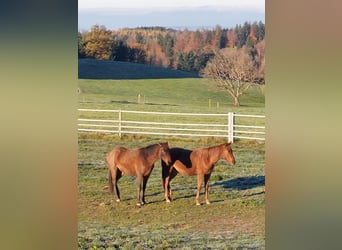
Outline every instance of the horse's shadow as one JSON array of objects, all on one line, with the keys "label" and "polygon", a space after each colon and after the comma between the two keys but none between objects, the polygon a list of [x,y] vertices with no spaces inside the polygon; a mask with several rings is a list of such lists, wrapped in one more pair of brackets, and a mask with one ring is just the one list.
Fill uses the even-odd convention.
[{"label": "horse's shadow", "polygon": [[[216,181],[209,186],[221,186],[226,189],[244,190],[251,189],[257,187],[265,186],[265,178],[264,174],[259,176],[251,176],[239,177],[228,180],[220,181]],[[180,191],[188,190],[192,190],[194,194],[181,194],[180,196],[176,195],[174,197],[174,201],[179,199],[192,198],[196,196],[196,187],[176,187],[172,189],[174,193],[178,193]],[[162,191],[158,191],[151,193],[145,193],[145,197],[149,197],[161,196],[165,193]],[[155,200],[147,200],[147,204],[159,203],[165,200],[162,198]],[[137,199],[135,197],[129,197],[124,200],[129,201]],[[218,200],[212,200],[211,203],[220,202],[224,200],[220,199]],[[250,195],[254,195],[264,193],[263,191],[256,193]],[[204,192],[203,190],[202,188],[202,192]]]},{"label": "horse's shadow", "polygon": [[[242,190],[246,190],[254,188],[259,187],[265,186],[265,177],[264,175],[261,175],[257,176],[247,176],[234,178],[229,180],[219,181],[213,183],[209,186],[220,186],[226,189],[232,189],[241,191]],[[196,187],[176,187],[172,189],[174,193],[179,193],[177,192],[187,190],[191,190],[194,192],[191,194],[184,194],[179,196],[175,195],[174,194],[173,200],[183,199],[188,198],[192,198],[196,196]],[[162,192],[156,192],[151,194],[147,194],[146,196],[150,196],[161,195],[164,193]],[[265,192],[263,191],[259,192],[248,195],[247,196],[260,194]],[[224,200],[212,200],[211,203],[219,202]],[[151,202],[147,202],[150,203],[154,203],[158,201],[153,201]],[[202,194],[204,191],[202,187],[202,189]]]},{"label": "horse's shadow", "polygon": [[233,179],[222,181],[218,181],[212,184],[212,186],[222,186],[222,187],[227,189],[244,190],[251,189],[256,187],[265,186],[265,176],[261,175],[262,176],[252,176],[238,177]]}]

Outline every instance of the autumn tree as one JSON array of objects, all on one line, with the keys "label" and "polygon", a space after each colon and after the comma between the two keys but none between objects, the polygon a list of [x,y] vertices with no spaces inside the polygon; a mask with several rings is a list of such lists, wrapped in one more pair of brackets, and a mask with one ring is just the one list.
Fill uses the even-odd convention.
[{"label": "autumn tree", "polygon": [[225,47],[226,45],[226,38],[220,26],[218,25],[216,25],[214,32],[214,45],[215,47],[220,49]]},{"label": "autumn tree", "polygon": [[265,82],[264,78],[265,80],[265,40],[263,40],[256,44],[255,46],[257,53],[256,58],[255,56],[255,60],[258,70],[258,77],[261,81],[261,83],[263,83]]},{"label": "autumn tree", "polygon": [[114,30],[107,30],[104,26],[94,25],[89,32],[78,32],[78,58],[92,58],[105,60],[124,61],[149,64],[189,71],[198,72],[204,68],[209,60],[213,55],[213,50],[217,50],[225,48],[238,49],[243,49],[247,51],[252,58],[259,71],[259,80],[263,79],[265,63],[264,48],[265,25],[261,22],[246,22],[229,29],[222,28],[218,25],[211,29],[202,28],[195,31],[167,29],[162,27],[151,27],[129,28]]},{"label": "autumn tree", "polygon": [[218,87],[226,91],[234,100],[234,106],[240,106],[240,102],[239,99],[241,95],[245,94],[248,89],[256,83],[257,73],[258,73],[254,63],[251,57],[242,49],[223,49],[219,51],[216,51],[214,57],[207,63],[206,67],[202,71],[202,75],[208,78],[212,79],[216,82]]},{"label": "autumn tree", "polygon": [[105,26],[94,25],[89,33],[85,35],[84,40],[84,50],[86,57],[89,57],[97,59],[110,59],[112,55],[113,40],[111,34],[111,32],[104,27]]},{"label": "autumn tree", "polygon": [[237,41],[237,35],[235,31],[236,30],[231,29],[233,30],[229,30],[226,35],[227,36],[226,40],[227,38],[227,45],[225,45],[229,48],[234,48]]}]

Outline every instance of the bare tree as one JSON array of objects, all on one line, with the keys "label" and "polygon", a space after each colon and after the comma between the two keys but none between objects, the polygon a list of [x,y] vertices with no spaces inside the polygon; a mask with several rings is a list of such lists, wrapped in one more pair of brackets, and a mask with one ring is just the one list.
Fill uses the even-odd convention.
[{"label": "bare tree", "polygon": [[234,100],[234,106],[240,106],[239,97],[243,94],[252,86],[257,82],[257,74],[258,72],[251,57],[242,49],[222,49],[222,50],[215,52],[215,56],[209,61],[207,65],[201,73],[205,77],[213,79],[217,84],[218,87],[225,90]]}]

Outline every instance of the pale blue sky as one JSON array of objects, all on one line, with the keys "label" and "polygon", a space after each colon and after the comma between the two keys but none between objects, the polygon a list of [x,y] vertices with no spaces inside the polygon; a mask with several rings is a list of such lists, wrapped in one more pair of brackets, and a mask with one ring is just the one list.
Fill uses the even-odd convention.
[{"label": "pale blue sky", "polygon": [[185,28],[194,29],[202,27],[207,28],[219,25],[222,27],[233,27],[237,24],[241,24],[246,21],[261,21],[265,22],[265,0],[163,0],[89,0],[78,0],[78,24],[79,30],[89,30],[91,26],[97,24],[106,26],[109,29],[117,29],[126,27],[159,26],[174,28]]}]

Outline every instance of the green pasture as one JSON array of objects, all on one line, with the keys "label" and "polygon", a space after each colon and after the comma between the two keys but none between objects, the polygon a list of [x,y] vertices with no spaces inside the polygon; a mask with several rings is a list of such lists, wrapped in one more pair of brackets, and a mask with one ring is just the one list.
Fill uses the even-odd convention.
[{"label": "green pasture", "polygon": [[[215,145],[226,141],[222,138],[184,138],[152,136],[125,135],[120,138],[116,135],[96,133],[79,133],[78,178],[78,249],[248,249],[265,249],[265,147],[264,142],[239,140],[232,144],[237,165],[233,166],[222,160],[217,163],[210,180],[209,197],[212,203],[208,205],[204,204],[203,189],[201,196],[202,206],[195,206],[196,177],[177,176],[172,182],[174,200],[170,203],[165,203],[161,182],[161,172],[160,161],[156,162],[155,167],[147,184],[146,197],[147,204],[140,208],[136,206],[136,186],[135,177],[123,176],[118,183],[122,200],[119,204],[112,200],[107,187],[107,169],[104,156],[115,146],[124,146],[130,148],[136,148],[168,140],[170,147],[182,147],[190,149]],[[259,87],[252,88],[245,97],[241,98],[241,107],[237,108],[232,105],[233,101],[224,93],[217,90],[213,84],[203,78],[180,78],[176,79],[102,80],[79,80],[79,108],[180,112],[215,113],[234,112],[244,114],[264,114],[264,96]],[[138,93],[142,97],[138,104]],[[90,116],[97,116],[94,112]]]},{"label": "green pasture", "polygon": [[[252,114],[264,114],[265,99],[262,88],[258,86],[251,88],[246,95],[241,97],[241,107],[233,107],[233,101],[227,93],[218,90],[214,83],[202,78],[181,78],[179,79],[151,79],[129,80],[79,80],[79,86],[80,90],[79,99],[79,108],[117,109],[155,111],[180,112],[210,112],[214,113],[237,112]],[[138,103],[138,96],[140,93],[140,103]]]},{"label": "green pasture", "polygon": [[[161,170],[160,161],[157,161],[148,183],[146,194],[147,204],[141,208],[136,206],[136,190],[135,177],[123,176],[119,182],[122,200],[119,204],[113,201],[107,188],[107,170],[105,162],[105,155],[115,146],[123,146],[135,148],[165,140],[165,138],[150,138],[135,136],[125,136],[121,139],[114,135],[98,135],[80,134],[79,139],[79,192],[78,196],[79,212],[78,222],[79,228],[79,249],[210,249],[253,248],[264,249],[265,198],[264,144],[250,141],[234,143],[233,148],[237,163],[233,167],[221,159],[216,166],[210,180],[210,205],[204,204],[203,191],[201,195],[202,206],[195,206],[196,177],[177,176],[172,182],[174,200],[170,203],[165,203],[161,182]],[[170,146],[184,147],[191,149],[198,147],[206,147],[224,142],[218,139],[203,138],[195,140],[185,139],[168,139]]]}]

